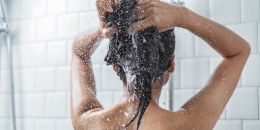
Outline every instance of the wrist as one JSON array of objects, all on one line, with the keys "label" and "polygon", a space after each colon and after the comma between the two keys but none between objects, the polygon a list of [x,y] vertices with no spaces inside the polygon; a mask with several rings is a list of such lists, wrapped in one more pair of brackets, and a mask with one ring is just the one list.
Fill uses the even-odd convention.
[{"label": "wrist", "polygon": [[98,37],[98,39],[101,39],[105,38],[103,34],[103,28],[101,27],[99,27],[97,31],[96,32],[96,33]]}]

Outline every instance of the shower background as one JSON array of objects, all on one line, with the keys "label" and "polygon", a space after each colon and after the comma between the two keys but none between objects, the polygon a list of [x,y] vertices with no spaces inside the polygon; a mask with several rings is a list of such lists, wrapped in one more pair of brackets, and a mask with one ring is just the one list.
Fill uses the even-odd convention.
[{"label": "shower background", "polygon": [[[70,76],[71,52],[71,47],[74,37],[88,28],[99,25],[95,5],[95,0],[6,0],[8,11],[10,32],[12,37],[11,41],[13,48],[14,77],[17,120],[17,124],[18,130],[72,130],[69,111]],[[252,53],[244,70],[238,86],[221,117],[214,130],[260,130],[260,114],[259,110],[260,92],[260,12],[259,8],[260,4],[260,0],[185,0],[185,6],[198,13],[222,24],[234,31],[247,40],[251,45]],[[176,53],[176,67],[173,79],[174,90],[173,93],[173,107],[175,111],[179,107],[188,99],[201,89],[212,72],[221,59],[219,55],[210,48],[204,41],[185,30],[176,28],[176,40],[177,44]],[[119,101],[122,94],[122,83],[113,71],[110,66],[106,66],[103,59],[107,51],[108,39],[101,44],[99,48],[92,57],[97,84],[98,97],[106,108]],[[0,105],[0,130],[12,130],[11,115],[10,85],[8,78],[8,71],[6,49],[1,41],[2,46],[1,53],[1,68]],[[169,83],[163,90],[161,97],[161,106],[169,110]]]}]

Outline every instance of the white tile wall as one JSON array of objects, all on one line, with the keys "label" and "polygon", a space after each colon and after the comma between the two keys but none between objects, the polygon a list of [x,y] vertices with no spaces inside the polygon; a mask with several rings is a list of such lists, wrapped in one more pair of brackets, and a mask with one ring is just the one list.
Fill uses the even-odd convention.
[{"label": "white tile wall", "polygon": [[36,90],[40,92],[51,92],[56,90],[56,69],[53,67],[48,67],[50,68],[45,68],[37,69],[36,72]]},{"label": "white tile wall", "polygon": [[94,26],[98,26],[99,24],[98,16],[96,11],[90,11],[92,12],[82,13],[80,15],[80,21],[79,26],[80,32],[87,30],[88,28]]},{"label": "white tile wall", "polygon": [[10,88],[7,86],[10,86],[10,84],[9,71],[5,70],[1,70],[1,78],[0,76],[1,80],[0,78],[1,84],[0,82],[1,88],[0,87],[1,92],[0,93],[9,93],[10,92]]},{"label": "white tile wall", "polygon": [[8,130],[13,128],[12,127],[11,119],[0,119],[0,128],[4,130]]},{"label": "white tile wall", "polygon": [[22,42],[33,41],[36,39],[36,20],[34,19],[23,19],[25,20],[17,21],[16,25],[17,23],[18,27],[18,31],[17,29],[18,32],[15,36],[19,37],[17,39]]},{"label": "white tile wall", "polygon": [[121,90],[123,87],[123,83],[120,79],[118,75],[117,77],[117,73],[112,69],[112,66],[108,66],[110,67],[103,67],[102,70],[102,81],[101,79],[102,83],[102,90]]},{"label": "white tile wall", "polygon": [[199,58],[201,59],[185,59],[181,60],[180,68],[181,82],[181,88],[199,88],[204,86],[209,77],[209,66],[208,59],[204,58]]},{"label": "white tile wall", "polygon": [[[260,20],[258,23],[258,54],[260,51]],[[260,15],[259,16],[260,18]]]},{"label": "white tile wall", "polygon": [[[1,46],[0,44],[0,55],[1,53],[0,62],[0,68],[3,69],[7,69],[8,67],[8,55],[6,45],[2,44]],[[4,43],[3,37],[0,37],[2,40],[0,42],[3,43]]]},{"label": "white tile wall", "polygon": [[70,119],[58,119],[56,122],[56,130],[73,130],[72,123]]},{"label": "white tile wall", "polygon": [[174,61],[175,62],[174,71],[171,75],[171,79],[172,79],[174,83],[173,82],[173,87],[176,88],[180,88],[180,60],[177,58],[175,58]]},{"label": "white tile wall", "polygon": [[45,0],[25,0],[25,13],[27,17],[35,17],[44,16],[46,13],[46,5],[47,1]]},{"label": "white tile wall", "polygon": [[159,98],[159,103],[160,107],[164,108],[165,109],[169,109],[169,91],[167,89],[163,89],[161,93],[160,100]]},{"label": "white tile wall", "polygon": [[45,116],[44,114],[45,112],[45,95],[42,93],[30,93],[26,94],[16,94],[15,97],[16,103],[15,101],[16,106],[16,110],[17,114],[18,117],[31,118],[41,118]]},{"label": "white tile wall", "polygon": [[81,0],[68,0],[68,11],[71,12],[73,12],[86,11],[90,10],[90,3],[89,2],[91,1]]},{"label": "white tile wall", "polygon": [[14,75],[14,80],[15,90],[18,92],[33,92],[35,89],[35,70],[30,68],[28,69],[21,69],[21,70],[19,69],[15,71],[16,73]]},{"label": "white tile wall", "polygon": [[32,119],[19,118],[18,120],[17,118],[17,130],[34,130],[34,120]]},{"label": "white tile wall", "polygon": [[[57,32],[58,38],[74,38],[78,33],[78,23],[79,21],[78,14],[66,14],[68,15],[64,15],[58,16],[57,28]],[[73,3],[75,3],[74,1]]]},{"label": "white tile wall", "polygon": [[50,94],[46,94],[46,115],[47,117],[56,118],[61,118],[68,117],[65,115],[69,115],[67,114],[68,110],[68,106],[67,108],[68,104],[67,105],[68,101],[64,99],[68,99],[66,93],[48,93]]},{"label": "white tile wall", "polygon": [[175,31],[176,43],[175,54],[176,58],[178,58],[193,57],[194,55],[194,35],[190,32],[187,30],[179,28],[176,28]]},{"label": "white tile wall", "polygon": [[56,30],[57,32],[56,23],[57,25],[56,17],[52,16],[47,16],[49,17],[45,17],[37,19],[36,29],[37,28],[36,36],[38,40],[47,40],[56,38],[56,33],[57,35]]},{"label": "white tile wall", "polygon": [[30,43],[32,44],[20,45],[14,45],[13,48],[13,61],[14,67],[36,67],[41,66],[45,64],[45,58],[46,56],[45,45],[46,47],[45,43]]},{"label": "white tile wall", "polygon": [[242,21],[254,21],[259,20],[259,0],[241,0],[241,4],[242,8],[241,9],[241,13]]},{"label": "white tile wall", "polygon": [[67,8],[68,4],[66,3],[68,3],[67,0],[54,0],[56,1],[51,0],[47,0],[47,14],[50,15],[54,15],[61,14],[67,12]]},{"label": "white tile wall", "polygon": [[35,129],[38,130],[51,130],[55,129],[55,120],[53,119],[39,119],[35,120]]},{"label": "white tile wall", "polygon": [[223,24],[224,23],[237,23],[241,21],[241,1],[239,0],[209,0],[210,8],[210,18],[215,21],[219,22]]},{"label": "white tile wall", "polygon": [[259,130],[260,126],[260,121],[258,120],[246,120],[244,121],[243,122],[243,130]]},{"label": "white tile wall", "polygon": [[238,120],[219,120],[217,123],[215,128],[213,129],[216,130],[242,130],[242,122]]},{"label": "white tile wall", "polygon": [[[71,46],[76,35],[88,29],[99,25],[95,4],[95,0],[14,0],[7,1],[9,5],[10,23],[13,47],[13,60],[15,68],[16,110],[18,118],[18,130],[40,130],[44,129],[53,130],[73,130],[69,116],[70,67],[71,61]],[[260,64],[260,33],[259,8],[260,4],[259,0],[184,0],[187,7],[201,15],[223,24],[247,40],[251,44],[252,54],[243,72],[239,87],[232,97],[214,130],[259,130],[260,88],[260,72],[259,68]],[[209,77],[221,59],[206,43],[185,29],[175,29],[176,36],[175,71],[173,75],[174,83],[174,99],[173,97],[174,110],[178,109],[185,102],[204,86]],[[107,67],[105,62],[103,61],[108,49],[108,40],[104,40],[92,57],[93,68],[96,80],[97,88],[97,96],[106,108],[116,103],[121,99],[122,93],[122,82],[110,66]],[[0,109],[0,130],[11,130],[10,111],[10,95],[8,95],[10,89],[8,79],[7,66],[1,66],[0,106],[7,106]],[[164,87],[160,101],[160,105],[164,108],[169,108],[167,86]],[[6,56],[3,51],[1,54],[1,64],[6,63]]]},{"label": "white tile wall", "polygon": [[[10,94],[1,94],[0,97],[0,104],[2,107],[0,110],[0,119],[3,118],[10,118],[12,116],[11,113],[11,103],[10,105],[11,98]],[[3,107],[4,106],[6,107]]]},{"label": "white tile wall", "polygon": [[47,45],[47,52],[46,57],[48,66],[49,65],[63,65],[67,63],[67,54],[66,56],[67,50],[67,42],[65,41],[54,41],[52,42],[48,42]]},{"label": "white tile wall", "polygon": [[71,91],[70,90],[70,67],[64,66],[66,67],[61,67],[57,68],[57,78],[56,76],[57,80],[57,91],[62,92],[60,91],[65,92]]},{"label": "white tile wall", "polygon": [[229,102],[227,106],[227,118],[230,119],[258,119],[259,117],[259,115],[258,110],[259,112],[258,103],[258,89],[255,87],[251,87],[253,88],[237,88],[234,93]]}]

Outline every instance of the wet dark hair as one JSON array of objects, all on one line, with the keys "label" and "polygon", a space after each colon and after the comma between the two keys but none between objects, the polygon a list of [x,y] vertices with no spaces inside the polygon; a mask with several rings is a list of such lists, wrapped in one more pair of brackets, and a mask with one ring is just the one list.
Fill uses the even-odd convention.
[{"label": "wet dark hair", "polygon": [[171,64],[171,60],[174,54],[175,44],[175,37],[173,29],[160,33],[156,27],[150,27],[140,31],[132,33],[128,31],[130,25],[135,22],[133,14],[133,10],[136,4],[136,0],[122,0],[119,4],[113,6],[113,13],[105,13],[105,20],[107,27],[116,26],[118,30],[113,36],[109,44],[109,49],[107,54],[104,60],[107,62],[107,66],[113,64],[116,68],[117,74],[127,87],[127,89],[135,95],[139,100],[139,104],[138,109],[133,117],[125,126],[126,129],[138,116],[137,129],[138,130],[144,113],[146,110],[151,100],[152,84],[169,68]]}]

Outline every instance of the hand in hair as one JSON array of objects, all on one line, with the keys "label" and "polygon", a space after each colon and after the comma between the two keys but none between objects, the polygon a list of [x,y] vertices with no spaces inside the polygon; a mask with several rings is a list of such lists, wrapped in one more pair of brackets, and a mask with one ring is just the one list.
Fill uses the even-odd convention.
[{"label": "hand in hair", "polygon": [[136,19],[141,19],[139,18],[143,19],[135,23],[131,26],[131,30],[135,32],[152,26],[157,28],[160,32],[163,32],[172,28],[181,26],[182,17],[181,13],[181,7],[167,3],[162,1],[156,0],[139,0],[135,9],[135,15]]},{"label": "hand in hair", "polygon": [[102,36],[106,38],[111,38],[113,34],[117,31],[115,27],[112,27],[106,28],[104,20],[104,16],[106,12],[113,12],[113,10],[112,5],[118,3],[119,3],[120,0],[96,0],[96,5],[98,13],[99,20],[100,24],[100,28],[98,29],[102,32]]}]

